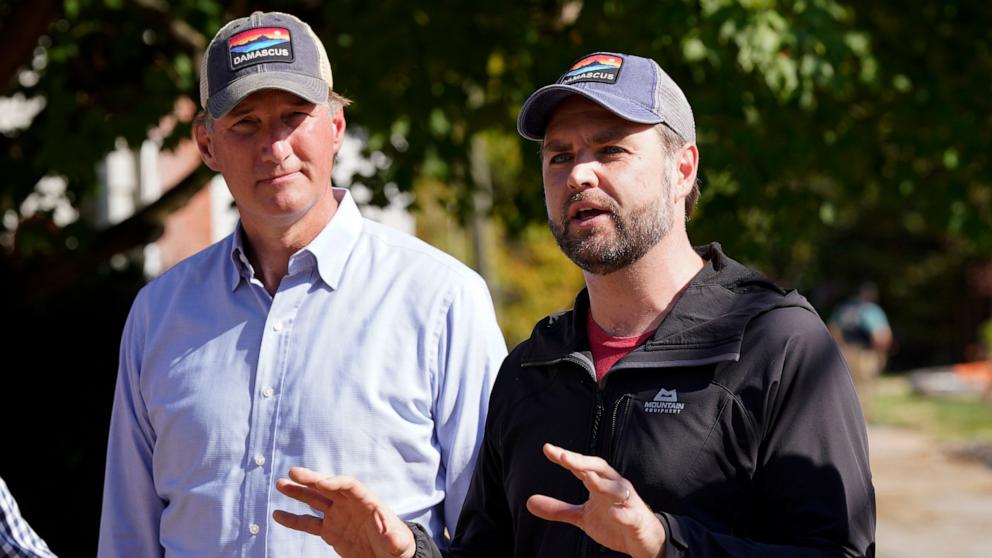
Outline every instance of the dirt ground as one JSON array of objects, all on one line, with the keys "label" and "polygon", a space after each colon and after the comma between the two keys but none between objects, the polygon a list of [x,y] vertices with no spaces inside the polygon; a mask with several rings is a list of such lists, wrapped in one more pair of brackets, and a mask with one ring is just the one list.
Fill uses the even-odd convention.
[{"label": "dirt ground", "polygon": [[954,447],[938,444],[918,432],[885,427],[872,426],[869,430],[871,460],[877,500],[878,518],[876,540],[878,558],[946,557],[963,558],[992,558],[992,468],[976,459],[958,456]]}]

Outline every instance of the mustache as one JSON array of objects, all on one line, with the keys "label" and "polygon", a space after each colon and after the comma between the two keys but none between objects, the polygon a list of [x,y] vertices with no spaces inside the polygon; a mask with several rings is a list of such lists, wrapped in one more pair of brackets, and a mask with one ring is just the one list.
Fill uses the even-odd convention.
[{"label": "mustache", "polygon": [[566,224],[571,219],[568,217],[571,206],[577,203],[584,202],[590,202],[602,208],[614,216],[619,215],[619,209],[614,200],[605,195],[587,190],[583,190],[569,195],[562,203],[561,219],[562,224]]}]

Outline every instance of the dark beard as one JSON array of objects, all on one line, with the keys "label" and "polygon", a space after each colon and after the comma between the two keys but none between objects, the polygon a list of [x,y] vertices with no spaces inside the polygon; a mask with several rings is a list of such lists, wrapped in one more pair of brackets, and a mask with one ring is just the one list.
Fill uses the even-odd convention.
[{"label": "dark beard", "polygon": [[634,208],[627,216],[621,215],[619,209],[611,199],[605,205],[614,226],[615,233],[599,229],[583,231],[569,236],[567,210],[570,205],[586,198],[585,192],[578,192],[569,197],[563,205],[562,218],[560,223],[549,222],[551,231],[561,249],[574,263],[587,272],[598,275],[606,275],[627,267],[641,258],[663,238],[669,233],[672,227],[672,215],[670,209],[664,204],[667,196],[655,198],[654,202]]}]

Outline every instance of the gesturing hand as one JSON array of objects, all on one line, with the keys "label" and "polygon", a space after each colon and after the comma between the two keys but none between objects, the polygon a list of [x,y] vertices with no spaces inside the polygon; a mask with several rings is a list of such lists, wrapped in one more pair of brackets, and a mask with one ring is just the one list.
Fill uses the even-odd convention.
[{"label": "gesturing hand", "polygon": [[637,494],[632,485],[601,458],[579,454],[550,444],[545,444],[543,450],[548,459],[568,470],[580,480],[589,492],[589,498],[584,504],[571,504],[543,495],[532,495],[527,502],[527,509],[536,516],[548,520],[569,523],[581,529],[590,537],[599,543],[614,550],[628,554],[635,558],[657,558],[662,556],[666,535],[663,525]]},{"label": "gesturing hand", "polygon": [[302,502],[323,513],[323,518],[311,515],[299,515],[276,509],[272,516],[276,522],[289,528],[319,536],[339,554],[344,558],[409,558],[414,555],[416,548],[413,534],[407,525],[402,521],[366,487],[354,478],[343,476],[325,476],[302,467],[292,467],[289,472],[290,480],[282,479],[277,481],[277,489],[285,495]]}]

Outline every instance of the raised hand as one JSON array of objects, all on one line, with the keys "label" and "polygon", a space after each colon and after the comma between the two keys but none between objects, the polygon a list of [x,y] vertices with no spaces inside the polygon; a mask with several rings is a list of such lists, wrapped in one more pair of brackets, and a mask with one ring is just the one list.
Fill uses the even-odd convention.
[{"label": "raised hand", "polygon": [[272,516],[276,522],[289,528],[319,536],[339,554],[344,558],[411,558],[416,550],[414,537],[409,527],[358,480],[345,476],[326,476],[302,467],[292,467],[288,473],[291,480],[281,479],[277,481],[277,489],[285,495],[302,502],[323,513],[323,518],[312,515],[299,515],[277,509]]},{"label": "raised hand", "polygon": [[543,450],[549,460],[567,469],[581,481],[589,492],[589,499],[581,504],[571,504],[543,495],[532,495],[527,502],[527,509],[536,516],[548,520],[569,523],[581,529],[590,537],[604,546],[630,555],[635,558],[658,558],[663,556],[666,533],[661,522],[637,494],[630,482],[623,478],[604,459],[572,452],[550,444],[545,444]]}]

